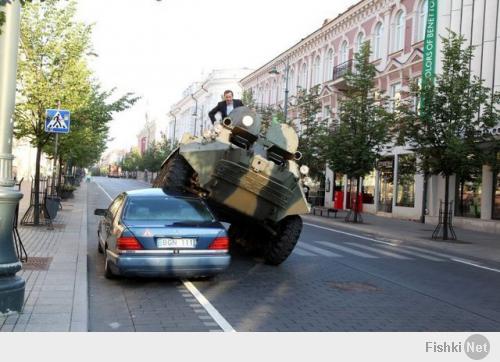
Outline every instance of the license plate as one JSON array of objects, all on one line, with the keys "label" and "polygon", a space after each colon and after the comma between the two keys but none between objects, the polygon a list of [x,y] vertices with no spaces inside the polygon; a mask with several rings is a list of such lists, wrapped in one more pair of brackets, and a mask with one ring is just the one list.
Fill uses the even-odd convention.
[{"label": "license plate", "polygon": [[157,240],[157,244],[158,248],[195,248],[196,246],[196,239],[192,238],[158,238]]}]

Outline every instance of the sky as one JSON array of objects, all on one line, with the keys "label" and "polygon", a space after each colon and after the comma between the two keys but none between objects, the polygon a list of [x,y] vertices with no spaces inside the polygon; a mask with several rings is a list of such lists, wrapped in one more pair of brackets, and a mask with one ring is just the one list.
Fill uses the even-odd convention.
[{"label": "sky", "polygon": [[106,89],[116,88],[116,97],[130,91],[142,98],[129,110],[116,114],[110,128],[110,136],[113,140],[108,145],[108,151],[114,149],[128,149],[137,143],[137,135],[144,124],[146,111],[162,130],[167,130],[169,106],[181,99],[183,91],[193,82],[202,80],[212,69],[235,68],[256,69],[319,28],[325,19],[332,19],[359,0],[328,0],[232,0],[78,0],[78,20],[94,24],[93,37],[94,56],[89,59],[91,67],[102,86]]}]

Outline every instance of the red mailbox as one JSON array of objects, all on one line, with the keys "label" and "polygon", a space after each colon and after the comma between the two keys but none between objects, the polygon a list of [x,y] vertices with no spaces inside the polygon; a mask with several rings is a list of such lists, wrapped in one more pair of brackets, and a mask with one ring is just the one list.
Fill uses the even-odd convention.
[{"label": "red mailbox", "polygon": [[335,191],[334,194],[334,208],[339,210],[343,209],[343,204],[344,192],[342,191]]}]

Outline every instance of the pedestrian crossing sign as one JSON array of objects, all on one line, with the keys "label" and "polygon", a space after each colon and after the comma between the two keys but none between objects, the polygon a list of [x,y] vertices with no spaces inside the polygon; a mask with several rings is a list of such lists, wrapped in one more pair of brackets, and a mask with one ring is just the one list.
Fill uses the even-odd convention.
[{"label": "pedestrian crossing sign", "polygon": [[47,109],[46,111],[45,132],[54,133],[69,133],[70,129],[70,111],[66,110],[54,109]]}]

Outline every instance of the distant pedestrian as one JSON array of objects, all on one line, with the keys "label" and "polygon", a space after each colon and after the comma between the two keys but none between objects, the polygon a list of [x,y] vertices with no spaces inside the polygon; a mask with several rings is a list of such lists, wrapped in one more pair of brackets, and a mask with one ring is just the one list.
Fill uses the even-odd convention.
[{"label": "distant pedestrian", "polygon": [[208,114],[213,125],[216,121],[215,116],[219,111],[222,119],[223,119],[229,115],[233,109],[240,107],[244,105],[242,101],[238,99],[233,99],[233,92],[230,90],[225,90],[224,93],[224,101],[219,102],[216,107],[213,108]]}]

